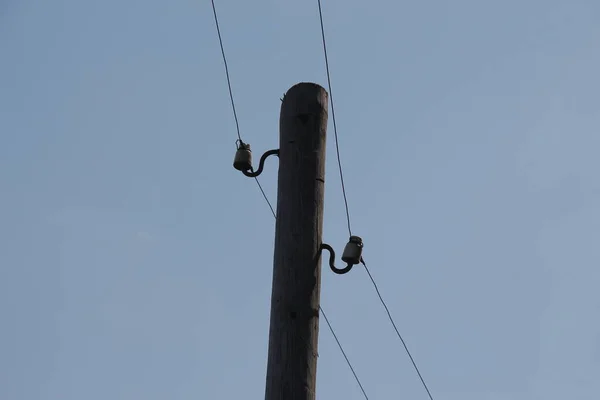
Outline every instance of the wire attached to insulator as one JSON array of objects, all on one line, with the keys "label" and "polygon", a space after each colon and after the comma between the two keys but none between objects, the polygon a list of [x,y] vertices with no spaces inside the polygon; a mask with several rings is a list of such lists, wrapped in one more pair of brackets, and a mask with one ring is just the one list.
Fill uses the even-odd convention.
[{"label": "wire attached to insulator", "polygon": [[360,263],[362,259],[362,253],[363,243],[361,238],[357,236],[351,236],[349,241],[346,245],[341,259],[348,265],[345,268],[339,268],[335,267],[335,251],[331,246],[322,242],[320,250],[326,250],[330,252],[329,263],[330,269],[337,274],[344,274],[350,271],[354,265],[356,265]]}]

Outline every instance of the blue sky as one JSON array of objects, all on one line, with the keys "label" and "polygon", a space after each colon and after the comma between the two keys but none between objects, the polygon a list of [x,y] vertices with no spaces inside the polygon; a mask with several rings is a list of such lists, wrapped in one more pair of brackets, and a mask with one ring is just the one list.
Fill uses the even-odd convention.
[{"label": "blue sky", "polygon": [[[264,394],[274,221],[254,182],[232,169],[236,135],[209,1],[80,1],[2,0],[0,12],[0,398],[8,400],[205,399],[261,398]],[[377,2],[324,0],[323,5],[341,150],[354,232],[365,239],[364,255],[436,399],[441,400],[587,400],[600,397],[600,269],[600,185],[598,181],[600,137],[600,2],[578,0]],[[257,153],[277,146],[280,96],[300,80],[326,84],[316,2],[216,0],[243,137]],[[358,268],[341,277],[323,269],[322,303],[371,399],[427,398],[363,270]],[[326,327],[321,325],[317,390],[319,399],[361,399],[362,395]],[[330,117],[324,239],[340,250],[347,238]],[[268,195],[275,202],[277,167],[270,161],[261,179]]]}]

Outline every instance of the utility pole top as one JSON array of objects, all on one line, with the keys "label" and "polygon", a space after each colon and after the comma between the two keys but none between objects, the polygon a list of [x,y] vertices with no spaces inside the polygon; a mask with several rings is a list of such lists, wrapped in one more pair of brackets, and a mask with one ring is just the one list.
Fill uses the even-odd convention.
[{"label": "utility pole top", "polygon": [[285,107],[282,105],[281,110],[282,116],[296,115],[301,114],[319,114],[323,113],[327,114],[328,100],[328,93],[323,87],[315,83],[303,82],[295,85],[288,90],[284,96],[283,103],[287,103]]},{"label": "utility pole top", "polygon": [[320,298],[320,249],[322,241],[326,139],[328,95],[324,88],[314,83],[299,83],[288,90],[282,100],[280,115],[280,138],[277,210],[269,339],[269,346],[265,400],[315,400]]}]

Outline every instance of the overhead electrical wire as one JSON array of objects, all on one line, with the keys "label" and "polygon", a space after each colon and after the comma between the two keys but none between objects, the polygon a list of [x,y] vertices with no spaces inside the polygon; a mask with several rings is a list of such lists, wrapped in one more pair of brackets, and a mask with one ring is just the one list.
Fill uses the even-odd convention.
[{"label": "overhead electrical wire", "polygon": [[257,180],[256,181],[261,192],[263,197],[268,205],[270,209],[272,214],[273,214],[274,218],[276,218],[276,214],[273,207],[261,185],[257,177],[255,177],[253,178]]},{"label": "overhead electrical wire", "polygon": [[[229,93],[237,131],[237,135],[240,142],[242,142],[240,131],[231,84],[228,66],[225,53],[222,39],[215,5],[214,0],[211,0],[215,23],[226,74]],[[320,311],[324,318],[328,327],[334,338],[351,371],[365,398],[368,400],[368,397],[361,382],[352,365],[345,351],[325,313],[321,306],[319,306]],[[268,205],[274,218],[276,219],[276,214],[273,207],[261,185],[257,177],[254,177],[263,197]],[[348,216],[348,224],[349,224],[349,214]],[[340,165],[340,172],[341,170],[341,163]],[[350,231],[350,225],[348,227]]]},{"label": "overhead electrical wire", "polygon": [[[331,85],[331,77],[328,58],[322,10],[321,0],[317,0],[319,14],[322,42],[324,55],[328,86],[331,103],[332,115],[335,141],[338,165],[346,213],[348,229],[350,236],[352,236],[351,228],[350,215],[343,175],[343,170],[341,160],[334,105],[333,96]],[[405,341],[400,333],[386,304],[382,297],[378,287],[366,264],[361,257],[361,262],[365,268],[370,279],[374,286],[378,296],[382,304],[385,309],[395,331],[411,361],[413,366],[417,373],[430,399],[433,400],[431,393]]]},{"label": "overhead electrical wire", "polygon": [[320,306],[320,310],[334,338],[337,343],[339,348],[345,359],[354,376],[354,377],[358,384],[365,398],[365,399],[369,400],[367,394],[358,377],[343,348],[336,334],[325,313]]},{"label": "overhead electrical wire", "polygon": [[374,286],[378,296],[383,306],[394,329],[406,352],[418,376],[430,399],[433,400],[431,393],[416,363],[405,341],[399,331],[386,303],[385,303],[377,285],[366,264],[362,258],[360,263],[362,263],[368,275]]},{"label": "overhead electrical wire", "polygon": [[344,181],[343,172],[339,147],[339,143],[337,129],[335,114],[334,102],[332,89],[327,51],[322,12],[321,1],[318,0],[318,5],[322,40],[325,62],[329,94],[331,105],[336,151],[340,177],[342,190],[345,206],[347,220],[347,224],[349,235],[352,236],[349,208],[348,203]]},{"label": "overhead electrical wire", "polygon": [[[240,132],[239,122],[238,119],[233,95],[228,65],[225,53],[219,24],[215,5],[214,0],[211,0],[215,23],[219,41],[221,51],[224,64],[230,99],[236,126],[237,134],[239,141],[243,143]],[[255,180],[262,194],[273,214],[275,214],[273,207],[270,202],[263,189],[258,177],[254,177]]]},{"label": "overhead electrical wire", "polygon": [[229,93],[234,117],[236,125],[238,140],[242,141],[236,109],[233,95],[231,85],[231,83],[228,66],[225,53],[221,34],[215,6],[214,0],[211,0],[214,17],[221,51],[224,64]]}]

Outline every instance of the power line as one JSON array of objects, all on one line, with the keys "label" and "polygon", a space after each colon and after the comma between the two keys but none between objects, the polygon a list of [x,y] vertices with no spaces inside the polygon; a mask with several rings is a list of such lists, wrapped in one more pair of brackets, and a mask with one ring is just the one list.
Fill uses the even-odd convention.
[{"label": "power line", "polygon": [[[226,75],[231,103],[237,131],[238,139],[242,142],[240,131],[231,84],[229,72],[218,20],[214,0],[211,0],[213,12],[223,60],[225,68]],[[366,399],[368,400],[367,395],[359,379],[334,330],[321,306],[319,306],[320,311],[324,317],[329,328],[353,375]],[[268,205],[274,218],[276,219],[276,214],[273,207],[261,185],[257,177],[254,178],[261,192],[263,197]],[[347,204],[346,205],[346,209],[348,220],[348,227],[350,232],[350,223]],[[334,128],[336,139],[336,147],[337,145],[337,132],[335,128],[335,116],[334,118]],[[339,164],[341,173],[341,161]],[[339,149],[338,151],[338,162],[339,160]],[[332,112],[333,110],[333,100],[332,102]],[[342,177],[342,186],[343,184],[343,175]]]},{"label": "power line", "polygon": [[343,175],[340,153],[335,113],[333,95],[332,91],[328,59],[324,28],[323,18],[322,13],[321,0],[318,0],[318,5],[322,38],[323,47],[325,60],[329,94],[331,102],[332,115],[337,158],[342,189],[345,206],[349,235],[352,236],[350,220],[350,216],[346,192]]},{"label": "power line", "polygon": [[[240,142],[243,142],[241,137],[239,124],[232,90],[230,76],[226,57],[225,53],[219,24],[215,5],[214,0],[211,0],[215,23],[219,41],[221,51],[224,64],[230,99],[237,131],[237,135]],[[268,199],[257,177],[254,178],[262,194],[269,206],[274,216],[275,214],[274,210]]]},{"label": "power line", "polygon": [[342,346],[334,330],[321,306],[320,305],[320,310],[333,336],[337,343],[339,348],[342,353],[356,380],[366,400],[367,399],[368,400],[368,397],[359,379]]},{"label": "power line", "polygon": [[395,331],[411,361],[413,366],[419,377],[430,399],[433,400],[431,393],[413,357],[410,352],[406,343],[399,331],[392,317],[388,307],[383,299],[378,287],[367,266],[363,259],[361,259],[361,262],[365,268],[366,271],[374,286],[378,296],[381,302],[387,313],[389,319]]},{"label": "power line", "polygon": [[273,207],[261,185],[257,177],[255,177],[257,184],[261,192],[263,197],[268,205],[271,211],[274,218],[276,219],[276,214]]},{"label": "power line", "polygon": [[214,0],[211,0],[214,17],[220,46],[225,69],[228,87],[234,117],[236,125],[238,139],[242,142],[240,131],[238,119],[236,111],[235,104],[232,91],[230,78],[228,66],[226,58],[222,39],[218,20]]},{"label": "power line", "polygon": [[[329,66],[323,20],[321,0],[317,0],[318,4],[321,32],[327,77],[327,78],[331,102],[332,114],[335,140],[337,157],[340,176],[348,226],[348,230],[351,236],[350,216],[347,198],[344,181],[339,147],[334,105]],[[375,288],[381,302],[384,307],[391,322],[411,361],[430,399],[430,400],[434,400],[409,350],[396,325],[386,304],[381,295],[376,283],[363,259],[361,257],[361,262],[364,266]]]}]

